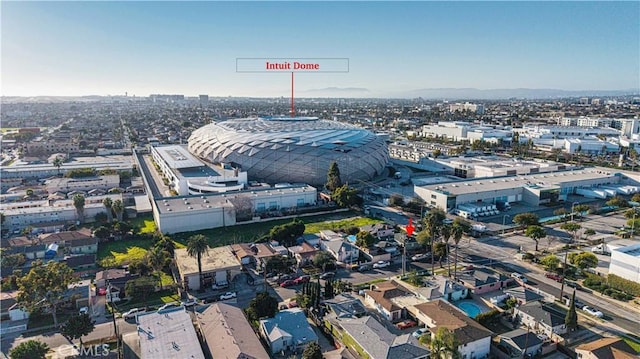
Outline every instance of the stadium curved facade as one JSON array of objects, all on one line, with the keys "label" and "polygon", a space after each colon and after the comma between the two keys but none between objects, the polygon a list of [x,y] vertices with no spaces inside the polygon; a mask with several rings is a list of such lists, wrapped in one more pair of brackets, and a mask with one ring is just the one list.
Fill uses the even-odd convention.
[{"label": "stadium curved facade", "polygon": [[194,131],[188,141],[188,148],[191,153],[207,161],[214,163],[231,163],[240,166],[243,171],[247,171],[250,178],[270,183],[291,182],[299,182],[320,185],[326,182],[327,172],[331,162],[337,161],[343,181],[369,180],[383,172],[389,157],[386,142],[371,132],[348,124],[309,117],[283,118],[274,118],[256,118],[234,119],[207,125]]}]

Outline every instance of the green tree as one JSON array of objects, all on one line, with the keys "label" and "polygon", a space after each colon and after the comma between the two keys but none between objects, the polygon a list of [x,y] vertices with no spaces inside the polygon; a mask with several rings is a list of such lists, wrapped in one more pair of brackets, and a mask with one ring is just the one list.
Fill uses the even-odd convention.
[{"label": "green tree", "polygon": [[287,258],[281,255],[276,255],[268,258],[265,263],[266,269],[265,267],[266,272],[276,271],[277,272],[281,272],[286,271],[289,266],[289,262]]},{"label": "green tree", "polygon": [[111,222],[113,218],[112,210],[113,202],[111,198],[109,197],[105,197],[102,202],[106,210],[107,218],[108,216],[108,221]]},{"label": "green tree", "polygon": [[39,341],[35,340],[29,340],[19,344],[9,352],[9,357],[12,359],[45,359],[45,356],[49,349],[48,345]]},{"label": "green tree", "polygon": [[389,205],[391,206],[395,206],[400,207],[404,206],[404,199],[402,195],[394,193],[389,198]]},{"label": "green tree", "polygon": [[111,233],[111,232],[108,228],[104,226],[101,226],[94,230],[93,235],[102,241],[103,241],[109,237]]},{"label": "green tree", "polygon": [[202,266],[202,256],[208,253],[209,245],[206,237],[202,234],[198,234],[190,237],[187,243],[187,252],[189,256],[196,258],[198,265],[199,278],[200,284],[200,288],[203,289]]},{"label": "green tree", "polygon": [[457,359],[461,357],[461,356],[458,350],[459,342],[451,330],[443,326],[440,326],[437,330],[430,344],[431,354],[431,358],[438,359]]},{"label": "green tree", "polygon": [[637,193],[633,195],[631,199],[634,202],[640,202],[640,193]]},{"label": "green tree", "polygon": [[63,164],[63,160],[61,157],[57,156],[53,161],[52,165],[53,164],[57,169],[57,173],[59,177],[60,175],[60,169]]},{"label": "green tree", "polygon": [[315,267],[320,268],[322,268],[323,272],[326,271],[326,267],[329,266],[333,266],[335,261],[333,257],[328,252],[324,251],[320,251],[314,256],[312,260]]},{"label": "green tree", "polygon": [[[443,268],[442,262],[443,260],[447,255],[447,244],[443,242],[439,241],[437,243],[436,241],[434,248],[434,252],[433,252],[435,256],[438,256],[439,260],[438,260],[440,268]],[[433,272],[433,267],[432,270]]]},{"label": "green tree", "polygon": [[315,342],[311,342],[311,343],[307,345],[302,354],[302,359],[321,359],[323,358],[322,351],[320,345]]},{"label": "green tree", "polygon": [[[451,263],[448,257],[450,253],[450,251],[449,242],[452,236],[452,233],[453,229],[451,224],[443,224],[440,230],[441,238],[442,240],[445,245],[445,252],[444,257],[448,258],[447,259],[448,269],[448,275],[450,278],[451,274]],[[442,261],[443,257],[439,258],[440,265],[442,268]]]},{"label": "green tree", "polygon": [[576,238],[576,233],[581,229],[581,225],[573,222],[566,222],[561,225],[560,228],[565,231],[571,234],[571,238],[573,242]]},{"label": "green tree", "polygon": [[563,219],[566,216],[567,212],[567,210],[563,207],[562,207],[553,211],[554,215],[561,216]]},{"label": "green tree", "polygon": [[17,301],[26,307],[31,312],[43,307],[48,307],[52,315],[55,327],[58,325],[57,316],[57,310],[60,304],[65,300],[64,296],[68,289],[69,284],[73,283],[75,279],[72,270],[63,262],[50,261],[45,265],[41,260],[37,260],[32,263],[30,271],[24,276],[18,280],[19,293]]},{"label": "green tree", "polygon": [[523,228],[525,228],[532,225],[539,225],[539,219],[537,215],[532,213],[526,212],[525,213],[521,213],[514,216],[513,218],[513,222],[517,225]]},{"label": "green tree", "polygon": [[[440,233],[440,229],[442,228],[444,219],[446,218],[446,214],[442,209],[438,208],[434,208],[429,211],[423,220],[423,224],[424,228],[422,232],[426,232],[426,236],[430,237],[429,243],[431,248],[430,252],[434,253],[435,247],[434,249],[436,238]],[[431,272],[434,273],[435,265],[435,259],[433,255],[431,257]],[[421,240],[424,240],[423,237],[420,237]]]},{"label": "green tree", "polygon": [[547,271],[554,271],[554,272],[558,269],[558,265],[559,265],[561,261],[560,260],[557,256],[553,254],[549,254],[542,258],[541,257],[540,263],[544,266]]},{"label": "green tree", "polygon": [[567,328],[571,331],[574,331],[577,327],[577,315],[575,301],[575,289],[574,291],[570,301],[569,308],[565,317],[565,324]]},{"label": "green tree", "polygon": [[277,313],[278,309],[278,300],[265,292],[259,292],[250,302],[248,306],[247,311],[248,316],[251,321],[255,321],[265,317],[271,318]]},{"label": "green tree", "polygon": [[164,289],[163,288],[162,279],[162,269],[166,267],[170,263],[170,258],[166,250],[160,247],[153,247],[147,251],[146,257],[147,261],[159,279],[160,286],[160,290]]},{"label": "green tree", "polygon": [[361,231],[356,234],[356,240],[355,244],[360,247],[364,248],[368,248],[372,246],[375,242],[376,237],[371,234],[370,232],[366,231]]},{"label": "green tree", "polygon": [[437,158],[442,155],[442,151],[439,149],[435,149],[432,153],[433,157],[436,158]]},{"label": "green tree", "polygon": [[154,247],[158,247],[163,249],[164,250],[168,253],[170,258],[174,256],[175,246],[175,242],[168,236],[163,234],[158,237],[156,237],[156,240],[154,244]]},{"label": "green tree", "polygon": [[538,225],[529,225],[525,231],[525,235],[535,241],[535,250],[537,253],[538,249],[539,240],[546,237],[548,235],[547,234],[544,228]]},{"label": "green tree", "polygon": [[332,193],[342,186],[342,181],[340,177],[340,171],[337,162],[333,161],[330,165],[327,175],[327,181],[325,186],[330,193]]},{"label": "green tree", "polygon": [[73,202],[74,206],[76,209],[78,217],[78,221],[82,223],[84,219],[84,217],[85,197],[83,195],[78,193],[73,196]]},{"label": "green tree", "polygon": [[155,292],[155,288],[157,281],[155,278],[148,276],[141,276],[141,277],[128,281],[125,286],[125,292],[127,297],[130,297],[133,302],[142,302],[146,308],[148,299],[151,294]]},{"label": "green tree", "polygon": [[578,253],[572,253],[569,257],[570,262],[577,267],[581,269],[591,268],[595,268],[598,263],[598,258],[593,253],[589,252],[582,252]]},{"label": "green tree", "polygon": [[629,207],[628,201],[623,197],[618,195],[612,198],[605,203],[608,206],[614,206],[622,208]]},{"label": "green tree", "polygon": [[116,199],[112,204],[112,208],[116,215],[117,220],[120,222],[122,222],[122,217],[124,210],[124,206],[122,200],[118,199]]},{"label": "green tree", "polygon": [[350,207],[356,205],[360,205],[363,203],[363,199],[357,194],[357,190],[351,187],[348,187],[346,184],[340,187],[339,187],[334,191],[331,198],[335,201],[338,206],[343,207]]},{"label": "green tree", "polygon": [[275,226],[271,228],[267,236],[268,240],[277,242],[287,247],[295,245],[298,238],[304,234],[305,228],[305,224],[299,219],[297,218],[291,222],[284,224]]},{"label": "green tree", "polygon": [[82,347],[82,336],[85,336],[89,334],[93,331],[95,327],[95,323],[87,313],[78,315],[72,316],[63,326],[60,333],[72,340],[79,339],[80,343],[80,347]]},{"label": "green tree", "polygon": [[461,219],[456,218],[453,223],[452,232],[452,236],[454,241],[455,247],[454,273],[454,279],[457,279],[457,270],[458,254],[458,250],[459,244],[464,234],[470,231],[471,225],[467,222]]},{"label": "green tree", "polygon": [[594,235],[596,234],[595,230],[591,229],[592,228],[588,228],[583,231],[583,234],[586,240],[588,240],[589,237]]}]

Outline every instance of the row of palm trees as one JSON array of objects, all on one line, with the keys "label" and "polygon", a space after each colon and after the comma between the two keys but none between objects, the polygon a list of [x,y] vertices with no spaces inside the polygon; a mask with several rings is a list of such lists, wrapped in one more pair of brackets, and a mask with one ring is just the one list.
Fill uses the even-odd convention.
[{"label": "row of palm trees", "polygon": [[[431,210],[423,219],[423,230],[419,232],[416,238],[419,243],[430,246],[431,256],[431,270],[434,274],[435,264],[435,252],[438,239],[444,246],[444,253],[440,257],[441,264],[443,255],[448,255],[450,246],[449,242],[452,238],[455,245],[454,278],[457,278],[458,245],[465,233],[469,231],[471,227],[469,223],[459,218],[455,219],[452,223],[445,223],[446,215],[443,210],[436,208]],[[448,275],[451,276],[451,264],[448,260]]]},{"label": "row of palm trees", "polygon": [[[109,197],[104,198],[102,203],[106,209],[107,215],[110,223],[113,219],[113,213],[115,213],[118,221],[122,221],[122,217],[124,212],[124,205],[121,199],[117,199],[114,201]],[[78,221],[83,222],[84,220],[84,209],[86,202],[84,195],[78,193],[73,196],[73,204],[76,209],[78,216]]]}]

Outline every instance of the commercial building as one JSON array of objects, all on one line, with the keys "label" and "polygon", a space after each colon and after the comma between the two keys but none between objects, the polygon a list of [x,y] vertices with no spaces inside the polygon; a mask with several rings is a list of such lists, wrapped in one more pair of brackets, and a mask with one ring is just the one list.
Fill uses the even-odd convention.
[{"label": "commercial building", "polygon": [[263,188],[245,191],[219,194],[204,194],[200,196],[185,196],[160,198],[154,200],[153,212],[155,221],[160,231],[164,233],[175,233],[234,225],[241,221],[251,220],[255,214],[277,210],[293,210],[317,204],[317,192],[315,188],[305,185],[292,185],[291,187],[271,188]]},{"label": "commercial building", "polygon": [[482,124],[478,125],[460,121],[440,121],[436,124],[432,125],[423,125],[420,134],[423,137],[438,137],[447,138],[456,141],[460,141],[467,140],[472,142],[481,141],[496,143],[500,141],[511,141],[513,134],[512,129],[508,127],[496,126],[490,126]]},{"label": "commercial building", "polygon": [[204,163],[188,152],[187,148],[179,145],[168,145],[166,146],[151,146],[151,153],[154,161],[163,174],[164,178],[168,180],[172,188],[181,196],[202,194],[209,193],[222,193],[232,191],[238,191],[244,189],[248,182],[246,172],[242,172],[237,168],[233,168],[228,164],[222,164],[215,168]]},{"label": "commercial building", "polygon": [[[209,248],[207,252],[201,257],[202,271],[202,285],[207,286],[214,284],[222,285],[229,283],[232,278],[241,271],[241,265],[229,245],[221,247]],[[187,290],[195,291],[201,288],[198,265],[196,258],[189,256],[186,248],[175,249],[175,258],[177,267],[183,287]]]},{"label": "commercial building", "polygon": [[79,151],[79,144],[71,141],[52,141],[31,141],[26,144],[26,153],[30,155],[41,155],[55,153],[73,153]]},{"label": "commercial building", "polygon": [[98,189],[107,190],[118,187],[120,182],[120,176],[116,174],[117,175],[107,175],[91,177],[73,178],[52,178],[45,181],[45,186],[48,193],[63,192],[65,193],[75,191],[82,191],[86,192],[90,190]]},{"label": "commercial building", "polygon": [[371,132],[353,125],[310,117],[285,118],[281,117],[261,117],[229,120],[210,124],[194,131],[189,139],[189,152],[212,163],[229,163],[238,166],[253,179],[270,183],[299,182],[315,185],[325,184],[330,163],[337,162],[343,182],[352,182],[371,179],[383,172],[388,161],[388,151],[385,141]]},{"label": "commercial building", "polygon": [[134,167],[133,156],[113,155],[111,156],[77,157],[68,162],[64,162],[59,169],[51,163],[39,164],[29,164],[17,162],[10,166],[4,166],[0,167],[0,178],[41,179],[67,173],[68,171],[87,168],[91,168],[97,171],[104,170],[127,171],[131,172]]},{"label": "commercial building", "polygon": [[587,190],[603,186],[613,187],[638,184],[638,174],[605,168],[586,168],[558,172],[533,174],[524,176],[519,176],[478,179],[428,185],[415,187],[415,193],[420,197],[430,206],[440,208],[447,211],[457,208],[461,205],[469,204],[477,206],[484,206],[488,204],[522,202],[532,206],[536,206],[554,201],[565,201],[568,195],[579,193],[583,189]]},{"label": "commercial building", "polygon": [[612,248],[611,255],[611,260],[609,270],[609,274],[613,274],[628,280],[640,283],[640,244],[633,244],[635,245],[623,246],[625,247]]},{"label": "commercial building", "polygon": [[498,156],[476,156],[472,157],[458,157],[429,159],[425,162],[434,162],[433,168],[440,166],[447,169],[447,172],[462,178],[481,178],[532,174],[561,171],[572,167],[571,165],[545,160],[527,160]]}]

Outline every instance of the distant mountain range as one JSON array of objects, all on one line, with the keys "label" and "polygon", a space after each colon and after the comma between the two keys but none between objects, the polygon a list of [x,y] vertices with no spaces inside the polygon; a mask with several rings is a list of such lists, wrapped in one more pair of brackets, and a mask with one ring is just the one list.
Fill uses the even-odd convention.
[{"label": "distant mountain range", "polygon": [[523,99],[545,99],[558,98],[581,97],[592,97],[597,96],[610,97],[617,96],[638,95],[640,90],[636,89],[622,90],[574,90],[546,89],[530,89],[526,88],[506,89],[488,89],[464,88],[434,88],[430,89],[419,89],[406,92],[401,92],[394,94],[390,94],[390,97],[411,98],[415,98],[419,97],[427,99],[458,99],[463,100],[468,99],[489,100],[508,99],[512,98]]}]

